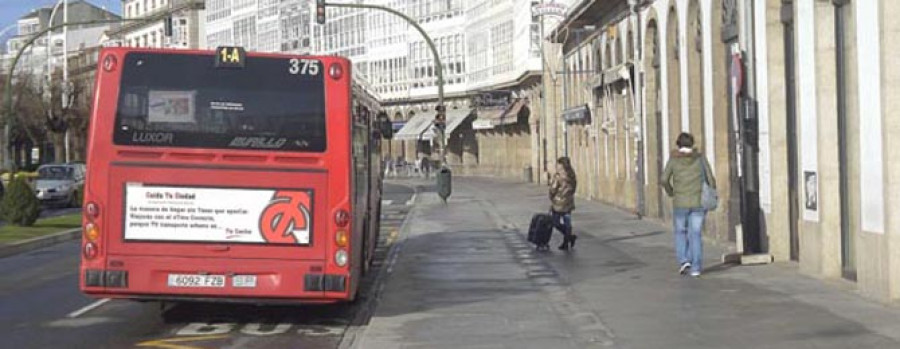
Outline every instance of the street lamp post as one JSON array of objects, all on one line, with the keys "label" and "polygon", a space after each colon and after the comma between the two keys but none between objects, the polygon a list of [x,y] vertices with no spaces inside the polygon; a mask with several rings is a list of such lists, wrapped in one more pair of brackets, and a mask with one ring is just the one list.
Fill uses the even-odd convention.
[{"label": "street lamp post", "polygon": [[[63,83],[61,93],[61,113],[64,113],[60,117],[64,116],[70,106],[71,91],[68,81],[68,26],[63,26],[63,47],[62,51],[63,67]],[[52,94],[52,66],[50,58],[53,42],[48,37],[47,44],[46,54],[47,68],[47,78],[48,94]],[[68,0],[59,0],[51,12],[48,23],[52,24],[60,6],[63,6],[63,23],[68,23]],[[64,156],[65,162],[70,162],[69,134],[69,130],[66,126],[64,137]],[[52,114],[52,108],[48,108],[48,113]],[[52,95],[48,99],[48,101],[52,100]],[[52,31],[48,36],[52,35]]]},{"label": "street lamp post", "polygon": [[[392,14],[400,17],[416,29],[424,38],[433,56],[437,78],[438,96],[437,115],[436,119],[446,120],[446,110],[444,104],[444,89],[443,66],[438,52],[431,38],[417,22],[405,14],[394,9],[385,6],[364,4],[336,3],[326,2],[325,7],[336,7],[379,10],[388,12]],[[447,152],[445,128],[439,126],[441,146],[441,159],[442,167],[446,167],[446,150]]]}]

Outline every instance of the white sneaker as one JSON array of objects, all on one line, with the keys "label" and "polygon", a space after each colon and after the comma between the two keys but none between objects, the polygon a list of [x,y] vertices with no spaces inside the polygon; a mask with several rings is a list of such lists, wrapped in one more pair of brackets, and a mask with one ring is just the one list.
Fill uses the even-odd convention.
[{"label": "white sneaker", "polygon": [[689,269],[690,269],[692,263],[686,262],[682,264],[679,270],[679,273],[682,275],[686,274]]},{"label": "white sneaker", "polygon": [[693,271],[689,274],[693,277],[698,278],[701,276],[701,272],[699,271]]}]

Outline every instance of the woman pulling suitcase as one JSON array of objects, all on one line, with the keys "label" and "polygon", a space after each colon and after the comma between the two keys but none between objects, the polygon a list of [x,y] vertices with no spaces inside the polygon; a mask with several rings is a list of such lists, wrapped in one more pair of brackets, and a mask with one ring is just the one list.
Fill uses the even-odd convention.
[{"label": "woman pulling suitcase", "polygon": [[549,194],[551,202],[551,214],[554,227],[562,232],[564,236],[563,242],[558,248],[561,250],[568,250],[574,247],[577,236],[573,235],[571,219],[571,211],[575,208],[574,201],[574,196],[577,183],[575,173],[568,157],[560,157],[557,161],[556,168],[556,172],[551,180]]}]

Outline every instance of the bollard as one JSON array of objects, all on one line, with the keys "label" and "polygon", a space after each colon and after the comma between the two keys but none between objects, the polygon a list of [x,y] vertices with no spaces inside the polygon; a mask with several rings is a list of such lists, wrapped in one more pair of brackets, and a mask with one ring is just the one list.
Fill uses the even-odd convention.
[{"label": "bollard", "polygon": [[438,194],[445,203],[451,194],[452,190],[452,186],[451,182],[452,176],[451,171],[448,167],[444,167],[436,174],[436,181]]}]

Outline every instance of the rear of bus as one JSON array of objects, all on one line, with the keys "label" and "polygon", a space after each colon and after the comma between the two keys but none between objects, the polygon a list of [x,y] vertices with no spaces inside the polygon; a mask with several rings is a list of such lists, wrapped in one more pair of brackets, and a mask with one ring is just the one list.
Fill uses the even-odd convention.
[{"label": "rear of bus", "polygon": [[254,302],[325,302],[352,299],[356,289],[354,247],[351,193],[349,62],[344,58],[254,54],[248,55],[238,48],[221,48],[215,51],[172,51],[114,48],[101,51],[88,147],[88,177],[85,187],[84,227],[80,285],[83,292],[96,297]]}]

